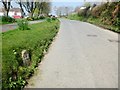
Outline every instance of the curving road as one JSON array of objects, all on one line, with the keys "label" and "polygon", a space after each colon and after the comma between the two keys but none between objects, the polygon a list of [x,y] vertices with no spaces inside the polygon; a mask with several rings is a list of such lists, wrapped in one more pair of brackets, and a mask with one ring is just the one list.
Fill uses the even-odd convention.
[{"label": "curving road", "polygon": [[118,34],[112,32],[95,26],[91,24],[83,22],[71,20],[64,19],[60,19],[61,23],[60,30],[58,34],[58,35],[53,43],[50,48],[48,54],[46,54],[43,60],[40,64],[37,71],[33,77],[28,81],[29,84],[25,87],[28,88],[117,88],[118,86]]}]

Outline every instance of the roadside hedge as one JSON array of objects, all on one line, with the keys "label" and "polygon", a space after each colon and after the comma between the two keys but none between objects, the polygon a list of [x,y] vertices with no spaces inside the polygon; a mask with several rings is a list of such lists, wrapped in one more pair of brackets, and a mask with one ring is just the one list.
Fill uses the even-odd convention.
[{"label": "roadside hedge", "polygon": [[109,2],[99,5],[95,5],[88,9],[88,8],[81,10],[79,10],[77,14],[72,15],[71,14],[68,18],[72,19],[70,18],[77,20],[75,19],[82,21],[88,22],[99,26],[113,31],[116,32],[120,33],[120,2]]}]

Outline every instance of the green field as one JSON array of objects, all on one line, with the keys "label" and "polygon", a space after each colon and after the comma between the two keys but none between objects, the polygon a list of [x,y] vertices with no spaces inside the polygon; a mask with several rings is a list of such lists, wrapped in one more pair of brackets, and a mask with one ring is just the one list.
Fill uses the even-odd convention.
[{"label": "green field", "polygon": [[[5,88],[19,88],[24,87],[24,86],[26,83],[26,79],[28,79],[34,72],[35,68],[41,60],[44,55],[44,52],[47,52],[49,46],[53,40],[53,39],[56,35],[58,31],[59,25],[59,21],[57,20],[52,20],[51,22],[45,21],[41,23],[34,24],[29,26],[30,28],[30,30],[18,30],[18,29],[2,33],[2,80],[3,82],[2,87]],[[30,66],[27,67],[22,65],[21,55],[21,51],[24,50],[24,49],[29,51],[31,58],[31,62]],[[16,54],[13,53],[16,52]],[[13,78],[16,77],[16,79]]]}]

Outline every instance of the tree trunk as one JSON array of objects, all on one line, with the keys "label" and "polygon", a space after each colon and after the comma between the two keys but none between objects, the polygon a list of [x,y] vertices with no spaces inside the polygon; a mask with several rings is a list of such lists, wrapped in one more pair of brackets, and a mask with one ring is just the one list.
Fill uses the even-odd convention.
[{"label": "tree trunk", "polygon": [[33,17],[33,12],[31,12],[31,17]]},{"label": "tree trunk", "polygon": [[22,4],[23,3],[19,2],[19,5],[21,9],[22,18],[24,18],[25,13],[23,9]]},{"label": "tree trunk", "polygon": [[8,17],[9,11],[7,9],[4,14],[4,15]]},{"label": "tree trunk", "polygon": [[21,12],[21,17],[24,18],[24,14],[25,13]]},{"label": "tree trunk", "polygon": [[8,16],[8,10],[7,12],[7,18]]}]

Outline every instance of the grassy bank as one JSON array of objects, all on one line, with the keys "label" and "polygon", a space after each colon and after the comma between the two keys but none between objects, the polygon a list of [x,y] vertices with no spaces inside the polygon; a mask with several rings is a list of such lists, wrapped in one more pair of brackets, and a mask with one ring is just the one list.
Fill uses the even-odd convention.
[{"label": "grassy bank", "polygon": [[[18,30],[18,29],[10,31],[3,33],[2,34],[2,80],[3,82],[2,87],[5,88],[23,88],[26,83],[26,79],[27,79],[34,73],[35,67],[37,67],[39,62],[41,62],[42,56],[43,58],[45,51],[46,53],[49,47],[49,46],[53,40],[53,39],[56,35],[58,31],[59,25],[59,21],[57,20],[53,20],[50,22],[46,21],[44,22],[31,25],[30,26],[31,29],[29,30]],[[30,66],[23,66],[21,56],[21,51],[24,50],[24,49],[29,51],[30,55]]]},{"label": "grassy bank", "polygon": [[100,18],[87,17],[79,16],[76,14],[72,14],[74,15],[70,15],[69,14],[68,19],[75,20],[77,20],[87,22],[98,26],[104,28],[115,32],[120,33],[120,31],[118,27],[119,26],[110,25],[106,24],[102,22],[101,22]]}]

